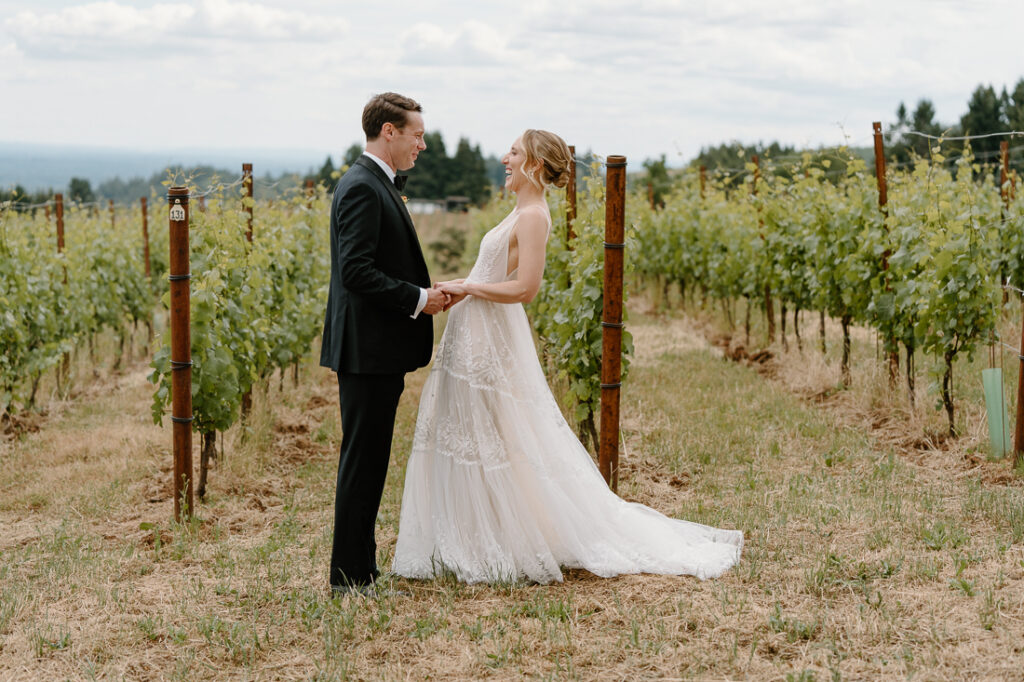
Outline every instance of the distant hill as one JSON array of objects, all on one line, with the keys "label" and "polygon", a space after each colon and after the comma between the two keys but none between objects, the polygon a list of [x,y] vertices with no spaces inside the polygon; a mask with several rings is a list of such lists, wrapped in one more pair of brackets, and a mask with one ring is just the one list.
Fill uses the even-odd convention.
[{"label": "distant hill", "polygon": [[31,193],[51,188],[57,191],[66,189],[72,177],[87,178],[94,187],[112,179],[149,178],[169,167],[202,165],[234,170],[240,176],[242,162],[253,162],[255,177],[290,173],[306,174],[321,166],[330,152],[337,157],[341,151],[315,150],[254,150],[250,151],[225,149],[133,150],[98,147],[37,144],[33,143],[0,142],[0,189],[9,189],[19,184]]}]

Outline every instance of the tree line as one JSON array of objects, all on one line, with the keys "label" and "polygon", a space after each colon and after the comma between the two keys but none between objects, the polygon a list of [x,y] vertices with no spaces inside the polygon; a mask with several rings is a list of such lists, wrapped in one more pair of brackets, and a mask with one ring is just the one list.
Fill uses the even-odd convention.
[{"label": "tree line", "polygon": [[[887,160],[891,163],[910,164],[916,159],[929,158],[934,141],[913,133],[950,137],[973,136],[1024,130],[1024,76],[1010,89],[1003,87],[999,92],[993,85],[978,84],[968,100],[966,111],[954,122],[938,122],[933,100],[920,98],[912,113],[902,100],[895,111],[896,120],[883,127]],[[806,150],[812,154],[811,166],[825,171],[828,178],[834,181],[845,176],[849,158],[827,149],[802,150],[776,142],[744,144],[734,142],[700,148],[700,154],[687,165],[692,168],[705,167],[708,173],[725,178],[725,187],[742,185],[751,172],[745,165],[755,155],[766,160],[791,162],[799,159]],[[969,142],[974,156],[980,163],[998,163],[999,144],[1006,136],[975,138]],[[663,156],[660,160],[649,160],[645,165],[658,197],[668,188]],[[851,155],[869,162],[874,158],[871,147],[850,148]],[[964,142],[952,141],[943,145],[946,153],[963,150]],[[1018,154],[1011,156],[1010,166],[1019,170],[1024,169],[1024,159]],[[786,177],[788,170],[776,166],[774,173]]]},{"label": "tree line", "polygon": [[[943,123],[935,120],[935,108],[931,99],[923,98],[918,101],[913,112],[909,112],[905,104],[901,101],[896,112],[897,119],[886,131],[887,152],[897,162],[911,162],[914,157],[927,158],[930,146],[935,143],[924,137],[912,134],[914,131],[934,136],[957,137],[1024,131],[1024,78],[1020,78],[1011,91],[1005,87],[999,92],[991,85],[978,85],[968,101],[967,110],[955,123]],[[994,161],[1004,136],[971,139],[970,145],[976,157],[983,161]],[[1020,169],[1023,161],[1011,161],[1011,165]]]},{"label": "tree line", "polygon": [[[468,139],[463,137],[459,139],[454,155],[448,156],[441,131],[432,131],[423,135],[426,147],[419,155],[415,167],[407,172],[409,178],[404,192],[409,198],[430,199],[443,199],[454,196],[466,197],[472,204],[481,205],[488,200],[496,188],[504,183],[504,170],[500,160],[493,156],[484,157],[478,145],[472,145]],[[331,190],[343,171],[356,161],[363,151],[363,145],[353,142],[342,156],[337,167],[329,155],[318,172],[306,177]]]},{"label": "tree line", "polygon": [[[453,196],[465,197],[471,204],[482,205],[504,182],[504,168],[499,158],[492,156],[484,157],[478,145],[474,145],[466,138],[460,138],[453,154],[449,157],[441,131],[432,131],[425,135],[426,149],[420,154],[414,169],[410,170],[405,194],[411,198],[442,199]],[[218,183],[232,183],[239,177],[239,171],[200,165],[156,171],[149,178],[137,177],[126,179],[115,177],[101,182],[94,188],[87,178],[72,177],[67,188],[28,191],[21,185],[0,191],[0,202],[10,201],[15,210],[50,201],[57,192],[63,193],[67,201],[81,203],[114,201],[120,203],[136,202],[140,197],[163,196],[165,189],[162,183],[170,174],[202,189]],[[304,173],[256,174],[253,187],[260,198],[277,199],[304,186],[309,179],[331,191],[344,170],[353,163],[363,151],[362,144],[351,144],[336,164],[329,154],[320,169]]]}]

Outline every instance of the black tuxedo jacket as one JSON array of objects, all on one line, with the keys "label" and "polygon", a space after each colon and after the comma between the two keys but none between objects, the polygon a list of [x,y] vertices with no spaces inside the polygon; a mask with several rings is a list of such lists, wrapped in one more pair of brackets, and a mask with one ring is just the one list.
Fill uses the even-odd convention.
[{"label": "black tuxedo jacket", "polygon": [[410,372],[429,363],[433,348],[432,316],[422,313],[415,319],[410,318],[419,300],[420,287],[430,288],[428,271],[411,218],[398,191],[375,162],[364,155],[355,162],[339,181],[333,196],[330,224],[331,274],[323,334],[320,364],[340,373],[387,374]]}]

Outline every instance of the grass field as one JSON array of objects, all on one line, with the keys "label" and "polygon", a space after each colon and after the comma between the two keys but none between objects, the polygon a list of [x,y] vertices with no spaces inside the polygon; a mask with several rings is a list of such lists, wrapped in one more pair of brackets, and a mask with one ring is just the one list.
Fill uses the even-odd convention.
[{"label": "grass field", "polygon": [[[1021,679],[1024,675],[1024,488],[1005,463],[984,459],[977,406],[964,408],[967,436],[938,450],[913,435],[932,429],[931,405],[914,410],[886,395],[868,362],[855,363],[854,390],[832,391],[834,370],[809,350],[778,355],[767,367],[728,362],[704,339],[716,332],[691,318],[654,316],[634,310],[629,322],[638,353],[624,391],[621,495],[677,517],[745,531],[747,540],[741,564],[717,581],[643,575],[601,580],[581,571],[568,572],[562,585],[465,586],[446,579],[429,582],[392,580],[410,596],[331,599],[326,584],[339,427],[335,375],[311,364],[303,366],[300,386],[274,381],[256,395],[256,410],[248,425],[225,435],[224,456],[211,473],[211,493],[191,525],[172,524],[170,429],[151,425],[145,365],[89,380],[71,403],[52,402],[38,429],[0,442],[0,680],[12,679],[566,679]],[[395,541],[403,477],[424,370],[409,376],[399,412],[392,463],[378,524],[379,562],[388,566]],[[857,340],[855,360],[873,354],[870,337]]]}]

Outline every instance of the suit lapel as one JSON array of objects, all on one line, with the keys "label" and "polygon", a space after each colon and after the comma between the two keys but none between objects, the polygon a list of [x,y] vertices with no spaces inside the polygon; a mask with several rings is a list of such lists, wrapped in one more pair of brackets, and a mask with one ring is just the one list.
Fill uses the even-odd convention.
[{"label": "suit lapel", "polygon": [[415,227],[405,203],[397,189],[384,172],[375,162],[362,154],[355,163],[370,170],[381,182],[385,187],[387,192],[395,203],[405,224],[418,244],[418,238],[415,231]]}]

